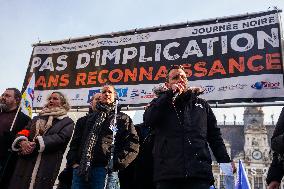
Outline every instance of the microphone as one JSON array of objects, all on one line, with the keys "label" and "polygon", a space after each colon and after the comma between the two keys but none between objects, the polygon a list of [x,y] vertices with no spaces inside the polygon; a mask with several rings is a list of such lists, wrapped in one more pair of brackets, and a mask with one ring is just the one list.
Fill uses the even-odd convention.
[{"label": "microphone", "polygon": [[176,88],[174,92],[173,98],[172,99],[173,104],[174,103],[176,99],[179,95],[180,93],[184,91],[184,89],[183,84],[184,86],[183,82],[179,81],[181,82],[176,83],[178,84],[173,84],[177,87]]},{"label": "microphone", "polygon": [[175,93],[174,91],[174,96],[172,98],[172,102],[174,103],[179,94],[179,92],[177,90]]}]

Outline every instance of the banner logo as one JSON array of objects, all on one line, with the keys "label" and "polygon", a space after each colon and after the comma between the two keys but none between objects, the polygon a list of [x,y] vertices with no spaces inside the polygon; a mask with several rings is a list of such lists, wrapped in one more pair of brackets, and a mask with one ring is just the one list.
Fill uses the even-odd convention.
[{"label": "banner logo", "polygon": [[74,98],[71,99],[71,101],[84,101],[84,98],[81,97],[80,94],[77,93]]},{"label": "banner logo", "polygon": [[212,85],[209,85],[205,86],[201,86],[202,90],[204,91],[203,94],[205,94],[212,93],[215,89],[216,88]]},{"label": "banner logo", "polygon": [[127,98],[128,88],[129,87],[124,87],[126,88],[117,88],[115,89],[117,93],[118,97],[118,100],[121,101],[126,101],[125,98]]},{"label": "banner logo", "polygon": [[87,103],[90,103],[90,101],[93,95],[97,93],[100,93],[101,92],[100,89],[95,89],[97,90],[89,90],[88,99],[87,98]]},{"label": "banner logo", "polygon": [[241,90],[245,88],[247,85],[245,84],[237,84],[233,85],[228,85],[220,87],[219,87],[218,91],[226,91],[230,90],[241,89]]},{"label": "banner logo", "polygon": [[268,89],[280,89],[280,82],[274,82],[260,81],[261,82],[257,82],[250,86],[253,88],[257,90]]}]

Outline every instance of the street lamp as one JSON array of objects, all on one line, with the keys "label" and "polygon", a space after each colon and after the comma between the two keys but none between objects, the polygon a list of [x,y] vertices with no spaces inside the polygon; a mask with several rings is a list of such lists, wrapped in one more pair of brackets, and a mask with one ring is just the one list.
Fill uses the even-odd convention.
[{"label": "street lamp", "polygon": [[224,126],[226,121],[226,116],[227,115],[223,114],[224,122]]},{"label": "street lamp", "polygon": [[274,114],[271,114],[272,124],[273,126],[274,124]]},{"label": "street lamp", "polygon": [[237,115],[233,114],[234,121],[234,125],[236,125],[236,116]]}]

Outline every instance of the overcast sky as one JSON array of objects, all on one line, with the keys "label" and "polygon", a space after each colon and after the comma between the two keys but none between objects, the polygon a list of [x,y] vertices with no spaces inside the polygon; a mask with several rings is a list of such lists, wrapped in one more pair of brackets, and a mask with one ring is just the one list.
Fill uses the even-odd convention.
[{"label": "overcast sky", "polygon": [[[186,0],[86,0],[50,0],[46,1],[40,0],[0,0],[0,85],[0,90],[1,94],[7,87],[14,87],[21,88],[25,75],[32,49],[31,44],[41,41],[52,41],[85,36],[90,35],[95,35],[126,30],[185,22],[234,15],[271,10],[275,7],[279,9],[284,9],[284,0],[204,0],[200,1]],[[233,113],[237,113],[237,120],[242,121],[240,113],[244,109],[227,109],[215,113],[218,119],[221,120],[224,113],[228,114],[227,119],[232,121]],[[278,118],[280,107],[276,108],[268,108],[266,116],[266,121],[270,121],[270,115],[274,113],[276,118]]]}]

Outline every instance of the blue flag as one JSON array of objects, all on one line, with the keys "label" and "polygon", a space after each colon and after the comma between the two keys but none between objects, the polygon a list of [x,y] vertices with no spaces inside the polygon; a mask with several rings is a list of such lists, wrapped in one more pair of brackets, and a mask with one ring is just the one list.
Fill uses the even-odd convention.
[{"label": "blue flag", "polygon": [[240,159],[239,162],[238,177],[235,189],[251,189],[247,175],[242,162]]}]

